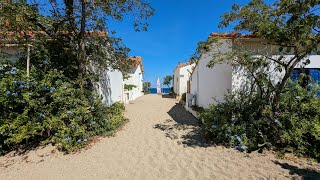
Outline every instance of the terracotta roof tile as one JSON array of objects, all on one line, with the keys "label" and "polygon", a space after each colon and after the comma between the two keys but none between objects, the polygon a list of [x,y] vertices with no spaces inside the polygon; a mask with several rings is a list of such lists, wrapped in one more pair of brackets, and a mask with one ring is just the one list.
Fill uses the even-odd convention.
[{"label": "terracotta roof tile", "polygon": [[234,38],[255,38],[258,36],[251,34],[242,34],[234,32],[232,33],[216,33],[212,32],[209,37],[210,38],[227,38],[227,39],[231,38],[229,39]]},{"label": "terracotta roof tile", "polygon": [[[47,36],[46,32],[42,31],[23,31],[19,32],[9,31],[0,31],[0,41],[11,42],[11,41],[15,41],[19,39],[24,38],[28,39],[30,41],[35,40],[37,37],[42,36]],[[87,37],[104,36],[108,35],[107,34],[107,32],[103,31],[87,31],[86,34]],[[67,35],[69,34],[72,34],[74,32],[70,32],[66,31],[61,33]]]},{"label": "terracotta roof tile", "polygon": [[176,68],[175,67],[175,71],[177,68],[181,68],[187,66],[191,64],[190,62],[186,62],[186,63],[179,62]]}]

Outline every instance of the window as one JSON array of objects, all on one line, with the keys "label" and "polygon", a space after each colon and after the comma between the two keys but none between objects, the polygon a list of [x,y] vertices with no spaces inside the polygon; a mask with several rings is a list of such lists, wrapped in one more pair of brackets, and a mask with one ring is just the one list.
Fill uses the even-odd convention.
[{"label": "window", "polygon": [[[310,91],[313,84],[319,84],[320,86],[320,69],[316,68],[309,68],[307,69],[294,69],[294,70],[290,77],[293,82],[299,83],[302,87],[307,87],[308,85],[308,88]],[[307,75],[306,77],[302,77],[301,81],[298,81],[301,73],[303,73]],[[319,97],[320,95],[320,91],[316,93],[318,94]]]},{"label": "window", "polygon": [[[309,83],[308,84],[309,69],[294,69],[293,73],[291,75],[291,80],[296,83],[299,83],[302,87],[306,87]],[[308,76],[304,77],[303,77],[302,81],[299,82],[299,77],[301,73],[303,73]]]},{"label": "window", "polygon": [[314,81],[313,83],[320,84],[320,69],[310,69],[309,72],[309,76],[311,76]]},{"label": "window", "polygon": [[310,83],[312,84],[317,83],[315,84],[320,84],[320,69],[312,68],[308,68],[310,69],[294,69],[293,73],[291,75],[291,79],[293,82],[297,82],[301,73],[303,73],[312,78],[312,81],[308,80],[308,77],[304,78],[302,84],[310,84]]}]

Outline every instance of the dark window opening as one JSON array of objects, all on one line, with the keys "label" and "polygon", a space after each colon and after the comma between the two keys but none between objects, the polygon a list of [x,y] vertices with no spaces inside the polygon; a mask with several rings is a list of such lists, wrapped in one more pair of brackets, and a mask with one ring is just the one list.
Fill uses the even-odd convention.
[{"label": "dark window opening", "polygon": [[[317,84],[319,84],[320,86],[320,68],[311,68],[301,69],[297,68],[296,70],[295,68],[291,75],[291,77],[290,77],[292,81],[297,83],[303,87],[307,87],[309,91],[310,90],[312,89],[312,85]],[[316,93],[318,94],[319,97],[320,95],[320,91]]]}]

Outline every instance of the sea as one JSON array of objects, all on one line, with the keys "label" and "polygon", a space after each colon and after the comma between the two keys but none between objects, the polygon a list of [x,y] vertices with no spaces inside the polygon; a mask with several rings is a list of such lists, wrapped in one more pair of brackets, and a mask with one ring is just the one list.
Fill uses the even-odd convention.
[{"label": "sea", "polygon": [[[150,94],[157,94],[157,88],[150,88],[149,90]],[[162,88],[162,93],[167,94],[169,94],[170,90],[169,88]]]}]

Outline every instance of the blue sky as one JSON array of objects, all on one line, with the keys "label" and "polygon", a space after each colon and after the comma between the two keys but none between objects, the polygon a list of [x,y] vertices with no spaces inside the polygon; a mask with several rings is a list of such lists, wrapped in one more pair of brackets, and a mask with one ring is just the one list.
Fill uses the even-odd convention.
[{"label": "blue sky", "polygon": [[190,56],[196,48],[198,42],[202,40],[206,40],[211,32],[229,32],[233,29],[220,29],[217,27],[220,20],[220,16],[224,13],[230,11],[233,3],[243,4],[249,1],[245,0],[151,0],[152,7],[155,9],[155,15],[148,20],[150,24],[147,32],[135,32],[131,22],[127,21],[119,22],[113,22],[110,24],[110,30],[117,30],[117,36],[122,38],[124,42],[131,50],[130,55],[135,56],[142,56],[145,69],[144,80],[152,82],[152,87],[155,87],[156,81],[159,76],[161,81],[165,75],[173,75],[173,71],[179,62],[187,62]]}]

